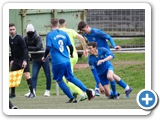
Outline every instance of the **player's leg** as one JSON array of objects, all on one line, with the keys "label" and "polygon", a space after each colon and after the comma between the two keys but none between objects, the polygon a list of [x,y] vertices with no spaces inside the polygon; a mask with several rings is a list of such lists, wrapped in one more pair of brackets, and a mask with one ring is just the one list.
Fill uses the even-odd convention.
[{"label": "player's leg", "polygon": [[99,87],[96,82],[95,89],[95,96],[100,96],[100,92]]},{"label": "player's leg", "polygon": [[88,96],[88,100],[90,100],[94,97],[92,93],[92,91],[87,88],[86,87],[78,78],[74,77],[73,72],[71,70],[71,66],[69,62],[65,64],[68,64],[64,67],[67,67],[64,69],[67,69],[67,71],[64,76],[65,76],[66,79],[78,87],[83,91],[86,92],[87,96]]},{"label": "player's leg", "polygon": [[69,99],[70,100],[65,103],[77,102],[74,100],[74,98],[73,94],[72,94],[67,86],[62,79],[62,78],[65,74],[66,73],[67,74],[66,68],[66,64],[64,63],[62,64],[56,65],[52,65],[52,70],[54,77],[53,79],[57,81],[55,82],[57,82],[59,86],[62,90],[67,96]]},{"label": "player's leg", "polygon": [[113,76],[117,84],[123,88],[124,90],[125,88],[125,91],[126,97],[130,97],[129,96],[132,91],[132,87],[131,87],[127,84],[124,82],[125,81],[121,79],[118,75],[114,74]]},{"label": "player's leg", "polygon": [[[63,79],[64,81],[71,91],[73,94],[75,98],[76,96],[76,99],[78,95],[78,98],[77,100],[79,101],[82,101],[86,99],[87,97],[85,93],[78,87],[72,83],[68,81],[64,78]],[[74,67],[78,60],[78,56],[77,53],[74,52],[74,56],[73,54],[74,58],[70,58],[71,65],[71,69],[73,73],[73,71]]]},{"label": "player's leg", "polygon": [[116,94],[111,90],[110,89],[109,83],[110,83],[108,79],[106,77],[107,71],[105,72],[99,76],[99,80],[100,78],[101,83],[105,90],[105,94],[107,98],[108,96],[108,99],[114,99],[115,95],[118,96],[120,95],[117,91]]},{"label": "player's leg", "polygon": [[115,97],[113,98],[118,99],[118,96],[116,94],[116,83],[113,77],[114,72],[112,71],[114,70],[109,69],[107,73],[107,78],[110,82],[111,88],[113,92],[113,94]]}]

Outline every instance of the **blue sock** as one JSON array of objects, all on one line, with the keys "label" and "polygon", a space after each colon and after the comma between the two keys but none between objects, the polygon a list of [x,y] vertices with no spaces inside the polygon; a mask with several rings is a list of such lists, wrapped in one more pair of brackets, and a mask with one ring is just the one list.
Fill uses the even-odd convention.
[{"label": "blue sock", "polygon": [[122,79],[117,83],[117,84],[123,88],[125,89],[127,85]]},{"label": "blue sock", "polygon": [[86,87],[79,79],[74,77],[74,78],[69,79],[67,80],[71,82],[80,88],[81,90],[86,92],[87,88]]},{"label": "blue sock", "polygon": [[114,95],[116,95],[116,84],[115,80],[112,80],[111,82],[110,80],[110,84]]},{"label": "blue sock", "polygon": [[[114,96],[114,94],[112,90],[110,90],[110,96]],[[118,92],[116,92],[116,96],[118,96]]]},{"label": "blue sock", "polygon": [[58,84],[59,86],[62,90],[70,99],[74,98],[74,97],[67,86],[63,81],[63,80]]}]

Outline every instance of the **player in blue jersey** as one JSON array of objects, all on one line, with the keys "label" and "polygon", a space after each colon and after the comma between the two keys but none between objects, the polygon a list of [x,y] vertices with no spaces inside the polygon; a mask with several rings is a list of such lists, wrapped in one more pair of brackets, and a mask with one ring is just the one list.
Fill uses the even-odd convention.
[{"label": "player in blue jersey", "polygon": [[[98,48],[101,47],[103,47],[108,48],[106,49],[110,51],[110,48],[107,41],[109,41],[111,43],[112,47],[116,49],[116,50],[120,50],[121,48],[120,46],[116,46],[116,45],[112,37],[106,33],[101,30],[97,28],[93,28],[89,27],[89,25],[84,21],[80,21],[82,22],[79,22],[78,26],[78,30],[80,30],[89,42],[97,42]],[[114,78],[118,85],[119,85],[124,89],[125,89],[126,98],[127,97],[129,97],[130,92],[131,94],[132,88],[133,87],[131,87],[124,82],[120,77],[115,74],[114,73]],[[95,95],[101,95],[97,92],[100,90],[98,90],[99,88],[97,84],[96,83],[96,87],[95,89],[97,94]]]},{"label": "player in blue jersey", "polygon": [[[114,58],[114,55],[110,52],[112,51],[108,51],[106,48],[102,47],[97,48],[97,43],[95,42],[91,42],[89,43],[88,44],[88,48],[90,55],[88,57],[88,62],[90,66],[90,68],[95,79],[98,86],[99,86],[101,93],[106,93],[104,94],[108,97],[112,97],[114,99],[118,99],[118,93],[116,93],[116,83],[113,76],[114,74],[113,69],[114,69],[110,61],[110,60]],[[110,92],[109,85],[108,87],[109,82],[110,80],[111,87],[113,92]]]},{"label": "player in blue jersey", "polygon": [[[53,18],[52,20],[51,18],[51,25],[52,31],[47,34],[46,39],[46,48],[44,58],[43,56],[42,61],[46,62],[45,61],[46,58],[50,51],[50,53],[52,61],[52,70],[54,78],[53,79],[57,82],[59,86],[66,95],[67,95],[69,99],[70,100],[66,102],[69,103],[74,102],[78,102],[74,99],[74,97],[67,86],[64,82],[62,78],[64,76],[70,82],[71,82],[77,86],[82,90],[87,93],[88,99],[89,100],[90,100],[94,97],[91,90],[87,89],[85,85],[78,79],[76,77],[75,78],[71,69],[70,58],[73,57],[73,47],[70,41],[69,37],[67,33],[63,31],[58,29],[58,25],[59,23],[57,18]],[[69,47],[70,51],[70,56],[69,58],[69,52],[68,54],[67,46]]]}]

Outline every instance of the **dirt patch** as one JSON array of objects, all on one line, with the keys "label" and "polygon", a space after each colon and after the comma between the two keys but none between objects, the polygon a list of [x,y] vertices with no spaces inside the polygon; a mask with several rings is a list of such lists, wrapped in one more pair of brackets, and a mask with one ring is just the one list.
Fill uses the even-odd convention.
[{"label": "dirt patch", "polygon": [[144,64],[146,62],[142,61],[121,61],[117,62],[112,62],[113,66],[122,66],[131,65]]},{"label": "dirt patch", "polygon": [[86,68],[90,66],[87,64],[76,64],[74,67],[75,69]]}]

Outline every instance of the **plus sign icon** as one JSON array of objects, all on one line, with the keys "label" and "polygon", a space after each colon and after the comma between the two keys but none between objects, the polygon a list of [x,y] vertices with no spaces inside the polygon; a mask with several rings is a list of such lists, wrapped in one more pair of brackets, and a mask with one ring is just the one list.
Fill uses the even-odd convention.
[{"label": "plus sign icon", "polygon": [[140,107],[145,110],[149,110],[153,109],[156,105],[158,101],[158,99],[157,94],[152,90],[151,90],[144,89],[140,91],[137,95],[137,102]]}]

